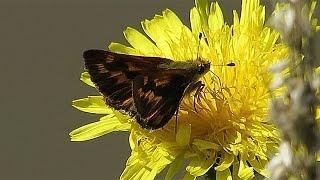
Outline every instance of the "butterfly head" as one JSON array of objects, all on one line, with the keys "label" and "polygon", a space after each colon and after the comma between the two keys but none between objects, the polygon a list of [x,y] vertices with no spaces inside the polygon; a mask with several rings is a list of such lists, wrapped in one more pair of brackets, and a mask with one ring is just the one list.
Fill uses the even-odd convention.
[{"label": "butterfly head", "polygon": [[210,62],[202,62],[198,64],[197,65],[197,74],[199,75],[203,75],[209,71],[210,69]]}]

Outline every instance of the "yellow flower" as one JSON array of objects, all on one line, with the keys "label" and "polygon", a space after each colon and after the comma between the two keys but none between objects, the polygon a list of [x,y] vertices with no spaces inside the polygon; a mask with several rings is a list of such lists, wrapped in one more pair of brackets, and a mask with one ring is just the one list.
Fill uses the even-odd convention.
[{"label": "yellow flower", "polygon": [[[279,36],[277,32],[265,26],[265,7],[261,5],[259,0],[242,0],[241,18],[237,12],[233,10],[233,25],[229,26],[224,21],[223,15],[218,3],[209,4],[206,0],[196,0],[196,7],[192,8],[190,12],[191,29],[184,25],[176,15],[168,9],[164,11],[162,15],[156,15],[153,19],[142,21],[142,27],[148,37],[132,28],[126,28],[124,34],[131,47],[116,43],[111,43],[108,48],[114,52],[127,54],[164,57],[178,61],[195,60],[198,56],[202,59],[210,61],[214,64],[219,65],[234,62],[236,67],[211,66],[212,73],[207,73],[201,80],[206,84],[200,100],[196,104],[195,112],[193,95],[185,96],[180,106],[177,127],[174,118],[162,129],[151,131],[141,128],[135,121],[105,105],[102,96],[92,96],[74,101],[72,105],[82,111],[105,115],[98,121],[79,128],[70,133],[71,141],[83,141],[95,138],[116,131],[130,131],[129,141],[132,152],[120,179],[152,179],[168,166],[166,178],[171,180],[177,171],[183,170],[183,162],[187,160],[188,164],[186,168],[185,179],[194,179],[205,174],[210,170],[216,170],[216,179],[253,179],[254,171],[266,177],[265,166],[270,156],[276,152],[279,140],[275,127],[266,120],[267,109],[270,98],[268,87],[271,77],[267,70],[270,65],[287,56],[288,52],[286,45],[277,43]],[[89,85],[93,86],[88,74],[84,72],[80,79]],[[199,46],[199,32],[204,33]]]}]

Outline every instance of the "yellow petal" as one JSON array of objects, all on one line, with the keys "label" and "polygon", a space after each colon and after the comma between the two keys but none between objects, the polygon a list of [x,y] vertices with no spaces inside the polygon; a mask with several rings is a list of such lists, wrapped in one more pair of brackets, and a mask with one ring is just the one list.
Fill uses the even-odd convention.
[{"label": "yellow petal", "polygon": [[201,176],[203,175],[211,168],[215,161],[215,155],[212,151],[210,156],[205,157],[204,155],[200,155],[200,154],[197,156],[192,158],[190,163],[187,167],[186,170],[192,175],[197,176]]},{"label": "yellow petal", "polygon": [[202,28],[201,18],[197,8],[195,8],[195,7],[191,9],[190,14],[190,20],[192,32],[196,35],[197,35],[201,32],[203,31]]},{"label": "yellow petal", "polygon": [[240,162],[238,175],[241,179],[246,180],[250,180],[254,178],[254,173],[253,168],[248,166],[246,162],[247,161],[245,161],[241,159]]},{"label": "yellow petal", "polygon": [[237,35],[237,37],[240,32],[240,26],[239,17],[238,13],[234,10],[233,11],[233,25],[234,35]]},{"label": "yellow petal", "polygon": [[232,170],[232,174],[233,180],[241,180],[238,175],[239,169],[239,163],[240,162],[236,161],[233,163]]},{"label": "yellow petal", "polygon": [[[172,46],[171,49],[173,55],[173,59],[177,61],[184,61],[192,59],[196,59],[199,54],[199,49],[198,47],[199,41],[198,39],[199,35],[195,35],[191,32],[189,28],[185,26],[183,26],[181,31],[180,34],[181,37],[179,41],[177,41],[175,45],[181,46],[179,47],[183,49],[181,51],[177,51],[175,50],[175,46]],[[204,42],[203,38],[202,41],[203,42]]]},{"label": "yellow petal", "polygon": [[158,45],[159,41],[160,41],[165,38],[164,37],[164,36],[168,36],[163,32],[163,28],[167,25],[164,22],[163,17],[158,15],[157,15],[151,20],[145,20],[141,22],[142,27],[144,31],[157,45],[160,49],[161,50],[162,50]]},{"label": "yellow petal", "polygon": [[139,51],[136,50],[136,49],[123,45],[119,43],[116,43],[112,42],[108,47],[109,50],[113,52],[122,54],[135,55],[139,55]]},{"label": "yellow petal", "polygon": [[131,118],[129,115],[125,114],[122,113],[116,110],[112,110],[114,115],[118,118],[119,121],[123,123],[127,123]]},{"label": "yellow petal", "polygon": [[134,132],[136,132],[132,130],[130,133],[129,138],[129,143],[131,150],[134,150],[137,146],[138,141],[137,137]]},{"label": "yellow petal", "polygon": [[209,4],[207,0],[195,0],[196,8],[198,9],[200,17],[201,17],[202,28],[205,30],[208,30],[208,24],[209,8]]},{"label": "yellow petal", "polygon": [[266,168],[265,168],[268,162],[267,160],[263,160],[259,158],[259,162],[256,158],[251,158],[253,159],[248,160],[250,164],[253,168],[256,171],[260,174],[266,177],[267,177],[268,174]]},{"label": "yellow petal", "polygon": [[216,180],[232,180],[232,178],[231,173],[229,168],[226,169],[222,171],[216,171]]},{"label": "yellow petal", "polygon": [[100,119],[100,121],[88,124],[79,128],[74,130],[69,134],[71,138],[71,141],[84,141],[96,138],[104,135],[114,131],[128,131],[130,128],[130,124],[124,124],[119,122],[117,118],[113,115],[107,115]]},{"label": "yellow petal", "polygon": [[320,153],[317,153],[316,158],[317,161],[320,161]]},{"label": "yellow petal", "polygon": [[190,174],[191,173],[186,172],[185,177],[184,175],[183,180],[195,180],[196,178],[197,177]]},{"label": "yellow petal", "polygon": [[236,135],[234,142],[236,144],[241,142],[242,138],[241,136],[242,136],[240,132],[237,132]]},{"label": "yellow petal", "polygon": [[171,59],[173,59],[173,58],[170,45],[169,44],[171,40],[170,39],[170,35],[169,37],[170,30],[166,31],[165,30],[166,25],[164,21],[162,16],[156,16],[151,20],[146,20],[142,22],[142,26],[147,35],[155,42],[157,46],[160,50],[162,54],[161,56],[164,57]]},{"label": "yellow petal", "polygon": [[138,31],[135,29],[129,27],[124,31],[124,35],[127,40],[133,48],[139,51],[139,54],[150,56],[154,55],[155,54],[159,54],[159,49],[146,37]]},{"label": "yellow petal", "polygon": [[233,162],[234,160],[234,156],[235,155],[224,152],[222,155],[221,159],[221,163],[216,167],[215,168],[216,171],[223,171],[229,168]]},{"label": "yellow petal", "polygon": [[140,163],[141,159],[139,159],[139,154],[138,150],[132,150],[131,155],[127,160],[126,165],[127,166],[131,166],[137,163]]},{"label": "yellow petal", "polygon": [[317,5],[317,2],[315,1],[311,1],[309,12],[309,17],[308,15],[309,19],[310,20],[311,20]]},{"label": "yellow petal", "polygon": [[184,25],[183,24],[177,15],[172,11],[169,9],[165,9],[167,10],[163,11],[163,16],[166,21],[167,24],[169,29],[171,29],[173,32],[173,34],[178,33],[182,32],[181,31],[181,29]]},{"label": "yellow petal", "polygon": [[221,146],[215,143],[214,143],[207,141],[199,139],[194,139],[192,144],[196,146],[197,146],[197,147],[200,151],[210,149],[218,150],[217,151],[221,149]]},{"label": "yellow petal", "polygon": [[[163,170],[166,166],[172,162],[172,160],[165,156],[161,155],[160,155],[162,150],[159,150],[159,148],[157,148],[152,156],[157,156],[153,158],[157,160],[154,160],[150,159],[149,161],[147,160],[148,156],[134,156],[133,158],[138,159],[136,160],[129,158],[131,161],[135,163],[130,163],[130,165],[126,167],[121,176],[120,179],[127,180],[127,179],[134,180],[150,180],[154,179],[157,174]],[[133,156],[134,154],[130,155]]]},{"label": "yellow petal", "polygon": [[172,49],[174,49],[169,45],[173,42],[175,42],[179,40],[182,29],[184,27],[181,21],[177,16],[175,13],[168,9],[164,10],[162,16],[157,15],[151,20],[146,20],[142,22],[142,26],[146,34],[154,41],[161,52],[163,57],[170,58],[168,59],[173,59],[172,53]]},{"label": "yellow petal", "polygon": [[170,180],[174,177],[175,173],[179,171],[179,168],[180,170],[182,166],[184,161],[184,153],[182,153],[178,155],[175,159],[170,165],[168,171],[166,175],[165,180]]},{"label": "yellow petal", "polygon": [[135,164],[130,166],[126,166],[125,170],[123,172],[120,177],[120,180],[138,180],[142,179],[142,176],[148,173],[149,174],[147,170],[142,167],[144,166],[138,163]]},{"label": "yellow petal", "polygon": [[260,5],[260,1],[258,0],[243,0],[242,3],[241,13],[240,24],[252,29],[255,28],[261,27],[264,25],[265,15],[265,8],[261,6]]},{"label": "yellow petal", "polygon": [[91,81],[90,76],[88,72],[83,72],[81,75],[80,80],[86,84],[92,87],[95,87],[94,83]]},{"label": "yellow petal", "polygon": [[208,24],[210,29],[212,30],[216,30],[221,29],[224,24],[224,19],[223,14],[219,5],[217,2],[211,4],[210,13],[208,19]]},{"label": "yellow petal", "polygon": [[176,140],[177,144],[183,147],[186,146],[188,146],[190,141],[191,131],[191,125],[189,124],[180,123],[182,124],[178,124],[176,136]]},{"label": "yellow petal", "polygon": [[86,98],[75,100],[72,102],[72,106],[82,111],[90,113],[99,114],[112,114],[113,112],[113,110],[105,105],[105,102],[102,96],[88,96],[88,98]]}]

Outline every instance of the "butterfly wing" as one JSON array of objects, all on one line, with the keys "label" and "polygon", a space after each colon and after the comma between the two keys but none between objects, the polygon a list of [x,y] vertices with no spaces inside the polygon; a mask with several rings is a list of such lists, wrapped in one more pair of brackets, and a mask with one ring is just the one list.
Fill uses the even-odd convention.
[{"label": "butterfly wing", "polygon": [[134,104],[137,112],[136,119],[139,124],[143,127],[147,129],[155,129],[163,127],[171,118],[178,109],[180,102],[182,99],[185,91],[190,84],[192,75],[187,69],[168,69],[160,71],[156,71],[152,73],[147,76],[138,76],[134,79],[133,84],[133,94]]},{"label": "butterfly wing", "polygon": [[140,75],[144,76],[150,72],[157,70],[158,66],[161,64],[170,64],[172,60],[162,58],[154,57],[147,57],[119,54],[101,50],[89,50],[84,52],[83,56],[85,60],[85,66],[87,70],[90,75],[91,79],[98,89],[104,96],[107,104],[112,107],[118,110],[124,110],[129,113],[134,113],[132,93],[132,82],[136,77]]}]

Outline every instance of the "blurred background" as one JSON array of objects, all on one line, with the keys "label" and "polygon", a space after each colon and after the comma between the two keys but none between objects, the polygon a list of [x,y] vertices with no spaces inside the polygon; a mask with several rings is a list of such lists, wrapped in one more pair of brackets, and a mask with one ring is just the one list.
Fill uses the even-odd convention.
[{"label": "blurred background", "polygon": [[[83,50],[94,48],[105,49],[111,41],[126,43],[122,33],[126,26],[130,26],[141,30],[140,21],[151,18],[166,8],[173,10],[190,28],[189,17],[189,11],[194,4],[193,0],[163,0],[159,1],[141,0],[70,0],[66,1],[58,0],[30,0],[26,1],[1,0],[0,7],[0,99],[1,124],[0,129],[0,179],[15,180],[53,180],[57,179],[62,180],[83,180],[118,179],[130,154],[127,133],[113,133],[94,140],[83,142],[70,142],[68,134],[73,129],[98,120],[99,116],[78,111],[71,106],[72,100],[98,94],[94,89],[83,84],[79,79],[84,67],[82,55]],[[219,1],[229,25],[232,21],[232,9],[240,10],[240,1]]]}]

